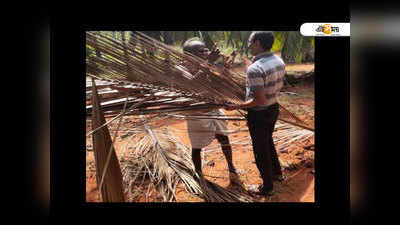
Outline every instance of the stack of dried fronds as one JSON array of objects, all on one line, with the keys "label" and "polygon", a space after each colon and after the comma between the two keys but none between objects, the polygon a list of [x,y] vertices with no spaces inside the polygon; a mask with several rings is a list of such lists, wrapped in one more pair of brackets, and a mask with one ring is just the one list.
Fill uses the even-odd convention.
[{"label": "stack of dried fronds", "polygon": [[[105,115],[116,115],[122,108],[127,98],[129,97],[127,105],[128,109],[132,105],[136,104],[152,94],[155,98],[146,102],[125,115],[163,114],[168,113],[178,115],[184,112],[185,115],[193,113],[196,114],[197,110],[206,109],[219,108],[220,106],[209,102],[205,99],[200,97],[193,98],[193,95],[176,90],[171,90],[167,88],[152,85],[132,84],[128,84],[120,85],[117,81],[110,79],[102,79],[102,81],[98,81],[100,90],[99,93],[102,97],[101,107]],[[305,123],[294,114],[281,105],[279,108],[280,109],[279,120],[283,121],[307,130],[314,131],[314,128]],[[86,105],[87,116],[90,116],[92,107],[90,101],[91,91],[87,90],[87,107]],[[222,119],[243,120],[246,113],[242,111],[242,117],[216,118],[214,119]],[[121,97],[121,92],[115,88],[125,89],[123,93],[126,94]],[[88,83],[87,88],[92,87]]]},{"label": "stack of dried fronds", "polygon": [[121,162],[123,179],[128,197],[128,201],[135,201],[144,196],[148,199],[150,196],[155,201],[176,201],[175,193],[177,185],[181,182],[188,193],[199,196],[209,202],[250,202],[255,200],[244,194],[223,188],[206,180],[195,172],[194,167],[191,160],[190,151],[175,135],[164,128],[155,130],[151,129],[145,122],[143,127],[147,132],[135,136],[135,142],[134,151],[127,156],[122,157]]},{"label": "stack of dried fronds", "polygon": [[279,104],[279,115],[278,119],[282,121],[301,128],[314,132],[314,128],[305,123],[304,121],[299,118],[293,113],[286,109],[287,108],[281,105],[283,104]]},{"label": "stack of dried fronds", "polygon": [[[126,114],[127,115],[132,115],[155,114],[170,112],[178,112],[218,108],[222,106],[211,102],[207,99],[198,96],[196,97],[189,93],[185,93],[176,89],[171,90],[167,88],[151,85],[135,84],[117,85],[108,78],[106,82],[104,78],[99,84],[104,84],[98,89],[102,99],[101,108],[103,110],[105,115],[115,115],[120,111],[127,98],[129,97],[127,107],[142,101],[145,98],[152,95],[154,98],[148,101]],[[87,116],[90,116],[92,111],[92,107],[90,99],[91,91],[86,91],[86,110]],[[89,84],[86,88],[90,88]]]},{"label": "stack of dried fronds", "polygon": [[[191,158],[185,146],[178,141],[168,132],[158,130],[155,134],[158,138],[158,142],[154,142],[150,135],[146,134],[136,136],[134,151],[121,159],[123,179],[128,195],[129,201],[134,201],[143,196],[149,197],[153,194],[154,201],[177,201],[175,196],[176,188],[179,182],[183,182],[187,191],[192,194],[196,194],[201,192],[200,187],[193,177],[196,176],[192,167]],[[147,181],[147,187],[144,191],[142,188]]]},{"label": "stack of dried fronds", "polygon": [[[240,74],[234,73],[228,70],[221,69],[196,56],[182,53],[162,43],[139,32],[132,34],[128,42],[125,37],[125,32],[120,33],[121,39],[114,39],[101,34],[98,32],[86,32],[86,44],[95,50],[93,53],[87,51],[87,75],[93,75],[99,77],[159,86],[161,87],[174,88],[191,94],[195,97],[205,98],[212,102],[219,104],[232,103],[242,103],[245,97],[245,86],[241,84]],[[196,74],[191,73],[190,71],[196,71]]]},{"label": "stack of dried fronds", "polygon": [[[308,140],[313,136],[314,136],[314,132],[306,129],[300,129],[296,126],[292,125],[288,123],[277,121],[275,128],[275,132],[273,133],[273,137],[276,149],[281,152],[287,152],[288,149],[294,142],[299,143],[304,142]],[[230,138],[230,145],[233,146],[233,150],[240,149],[235,147],[240,146],[252,146],[252,141],[249,135],[244,137]],[[216,144],[205,147],[202,152],[205,153],[209,153],[217,151],[220,151],[221,147],[220,144]],[[233,130],[231,131],[237,133],[242,132],[248,132],[248,129],[239,129],[237,130]],[[174,129],[174,132],[184,132],[186,131]]]},{"label": "stack of dried fronds", "polygon": [[278,121],[275,127],[275,131],[273,135],[275,146],[278,151],[283,152],[287,152],[289,147],[295,142],[299,143],[305,141],[314,136],[314,131],[310,130],[312,128],[303,129],[299,129],[298,125],[294,126],[288,123]]},{"label": "stack of dried fronds", "polygon": [[[109,83],[102,88],[119,87],[130,89],[129,96],[133,98],[128,103],[128,107],[140,101],[145,97],[154,94],[156,98],[143,104],[135,110],[126,115],[140,115],[152,113],[178,112],[217,108],[227,103],[242,103],[245,97],[245,75],[225,68],[219,68],[196,56],[189,54],[184,54],[158,41],[139,32],[131,33],[129,41],[125,36],[127,32],[122,32],[119,39],[113,38],[103,35],[99,32],[86,32],[87,45],[94,49],[92,53],[87,52],[87,75]],[[127,95],[110,89],[101,93],[107,96],[101,104],[105,114],[114,114],[121,109]],[[280,106],[280,112],[279,119],[308,130],[314,130],[309,126],[284,107]],[[91,112],[90,102],[87,104],[87,115],[89,116]],[[90,90],[86,93],[90,97]],[[190,73],[197,70],[196,74]]]}]

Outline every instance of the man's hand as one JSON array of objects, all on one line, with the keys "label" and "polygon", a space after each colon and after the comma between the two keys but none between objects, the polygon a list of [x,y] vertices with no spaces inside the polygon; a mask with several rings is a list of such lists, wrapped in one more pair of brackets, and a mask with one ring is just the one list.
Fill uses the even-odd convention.
[{"label": "man's hand", "polygon": [[214,45],[209,54],[207,58],[209,63],[213,64],[217,59],[221,56],[220,53],[219,49],[216,48],[216,45]]},{"label": "man's hand", "polygon": [[223,56],[224,59],[223,60],[224,67],[229,69],[230,68],[231,68],[234,62],[234,60],[236,56],[237,52],[236,54],[236,51],[233,51],[230,56],[227,57]]},{"label": "man's hand", "polygon": [[243,61],[245,65],[247,71],[248,65],[249,67],[252,63],[246,56],[246,55],[243,56]]}]

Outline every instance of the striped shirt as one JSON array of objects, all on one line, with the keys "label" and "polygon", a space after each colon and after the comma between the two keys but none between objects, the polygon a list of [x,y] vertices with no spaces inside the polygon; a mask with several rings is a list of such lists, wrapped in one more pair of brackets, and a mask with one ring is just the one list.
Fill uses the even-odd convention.
[{"label": "striped shirt", "polygon": [[283,85],[283,80],[285,72],[285,64],[281,58],[275,55],[270,52],[265,52],[256,56],[252,64],[248,67],[246,79],[246,101],[247,101],[255,97],[255,92],[260,90],[264,90],[266,98],[266,103],[253,108],[253,110],[264,110],[269,106],[273,104],[278,102],[279,93]]}]

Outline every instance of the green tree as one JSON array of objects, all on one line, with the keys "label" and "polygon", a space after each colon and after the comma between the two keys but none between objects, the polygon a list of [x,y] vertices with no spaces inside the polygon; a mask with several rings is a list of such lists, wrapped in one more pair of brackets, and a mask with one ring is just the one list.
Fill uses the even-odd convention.
[{"label": "green tree", "polygon": [[302,37],[302,43],[301,50],[302,56],[301,61],[304,62],[313,62],[314,60],[314,58],[313,43],[312,43],[314,38],[312,37]]},{"label": "green tree", "polygon": [[310,62],[314,61],[314,51],[313,42],[314,38],[312,37],[306,37],[302,36],[299,32],[286,32],[285,37],[284,45],[283,46],[281,55],[283,60],[288,63],[295,63]]},{"label": "green tree", "polygon": [[301,62],[301,54],[299,55],[300,50],[301,52],[301,43],[302,37],[300,33],[298,32],[287,32],[283,48],[282,49],[281,55],[283,60],[287,63],[292,63]]}]

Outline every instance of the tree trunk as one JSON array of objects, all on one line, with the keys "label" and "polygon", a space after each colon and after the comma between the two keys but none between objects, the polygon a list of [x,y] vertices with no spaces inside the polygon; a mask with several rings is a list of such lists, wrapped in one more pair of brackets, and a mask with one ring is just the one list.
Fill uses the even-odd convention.
[{"label": "tree trunk", "polygon": [[314,60],[314,54],[312,46],[312,41],[313,37],[303,37],[302,46],[302,62],[313,62]]},{"label": "tree trunk", "polygon": [[143,31],[143,33],[159,41],[161,41],[161,31]]},{"label": "tree trunk", "polygon": [[214,44],[214,43],[209,35],[207,31],[201,31],[203,36],[206,47],[211,50],[213,48]]},{"label": "tree trunk", "polygon": [[243,34],[243,43],[242,47],[240,51],[240,56],[244,55],[242,54],[245,53],[246,53],[247,56],[248,48],[248,39],[251,33],[252,32],[247,31],[247,32]]},{"label": "tree trunk", "polygon": [[228,48],[230,43],[231,44],[232,44],[233,47],[232,34],[234,32],[230,31],[229,34],[228,39],[226,45]]},{"label": "tree trunk", "polygon": [[183,39],[182,44],[188,39],[188,31],[184,31],[183,35]]},{"label": "tree trunk", "polygon": [[164,31],[163,34],[164,43],[168,45],[172,45],[173,44],[172,37],[172,32],[170,31]]},{"label": "tree trunk", "polygon": [[299,32],[288,32],[287,35],[284,46],[283,47],[281,55],[283,60],[287,63],[296,63],[296,61],[298,58],[298,54],[301,49],[300,48],[299,43],[301,40],[301,36]]}]

